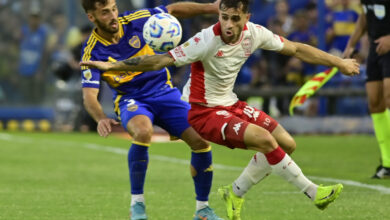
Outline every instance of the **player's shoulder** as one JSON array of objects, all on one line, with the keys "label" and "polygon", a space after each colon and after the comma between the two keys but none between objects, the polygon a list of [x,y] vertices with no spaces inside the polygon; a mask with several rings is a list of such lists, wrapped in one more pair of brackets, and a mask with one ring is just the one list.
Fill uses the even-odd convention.
[{"label": "player's shoulder", "polygon": [[99,41],[99,40],[93,32],[92,32],[85,42],[83,43],[82,50],[82,60],[84,61],[91,60],[91,57],[95,57],[98,50],[100,46],[102,45],[98,43]]},{"label": "player's shoulder", "polygon": [[152,13],[147,9],[138,9],[140,10],[130,11],[126,11],[118,16],[118,20],[123,24],[127,24],[134,21],[144,18],[150,17]]},{"label": "player's shoulder", "polygon": [[250,32],[257,31],[265,31],[268,29],[263,26],[259,24],[254,23],[249,21],[250,22],[247,22],[244,28],[244,30],[249,30]]},{"label": "player's shoulder", "polygon": [[123,24],[127,24],[134,21],[141,20],[139,19],[144,20],[144,18],[147,18],[153,15],[154,14],[162,13],[166,13],[168,12],[166,8],[166,7],[161,5],[154,8],[145,8],[132,11],[126,11],[118,16],[119,21]]}]

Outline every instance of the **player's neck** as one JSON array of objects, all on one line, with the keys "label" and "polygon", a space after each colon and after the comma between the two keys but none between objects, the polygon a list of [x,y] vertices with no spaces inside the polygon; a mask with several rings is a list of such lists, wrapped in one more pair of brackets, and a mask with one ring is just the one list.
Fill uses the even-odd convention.
[{"label": "player's neck", "polygon": [[240,40],[240,36],[242,35],[240,35],[237,37],[233,39],[229,39],[223,35],[220,37],[222,37],[222,41],[226,44],[235,44]]},{"label": "player's neck", "polygon": [[104,31],[101,29],[97,28],[96,30],[97,34],[103,38],[104,39],[110,42],[110,43],[117,44],[119,42],[120,38],[119,30],[117,33],[111,33]]}]

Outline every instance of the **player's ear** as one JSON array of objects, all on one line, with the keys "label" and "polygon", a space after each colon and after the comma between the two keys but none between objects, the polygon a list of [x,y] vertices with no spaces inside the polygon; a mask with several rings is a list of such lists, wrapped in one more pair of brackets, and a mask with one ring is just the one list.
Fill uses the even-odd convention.
[{"label": "player's ear", "polygon": [[88,11],[87,16],[90,22],[91,21],[93,24],[95,22],[95,18],[90,11],[89,13]]},{"label": "player's ear", "polygon": [[246,18],[248,23],[249,19],[250,21],[251,14],[252,13],[248,13]]}]

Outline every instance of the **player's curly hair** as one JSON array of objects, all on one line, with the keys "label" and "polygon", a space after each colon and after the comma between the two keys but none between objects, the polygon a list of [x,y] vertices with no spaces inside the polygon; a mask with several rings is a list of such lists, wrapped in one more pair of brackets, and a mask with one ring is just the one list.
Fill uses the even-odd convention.
[{"label": "player's curly hair", "polygon": [[95,4],[97,3],[101,3],[99,4],[105,5],[107,4],[107,0],[82,0],[82,6],[86,13],[87,12],[91,10],[95,10],[96,9]]},{"label": "player's curly hair", "polygon": [[231,8],[240,9],[242,6],[242,11],[246,13],[250,12],[249,11],[249,8],[250,0],[221,0],[219,8],[222,9],[226,9]]}]

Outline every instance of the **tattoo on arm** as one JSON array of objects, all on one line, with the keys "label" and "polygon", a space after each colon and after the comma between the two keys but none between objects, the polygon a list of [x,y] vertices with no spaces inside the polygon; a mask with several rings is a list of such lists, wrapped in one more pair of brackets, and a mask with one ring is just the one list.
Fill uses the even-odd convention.
[{"label": "tattoo on arm", "polygon": [[128,59],[123,61],[124,64],[126,65],[135,66],[139,64],[141,60],[141,57],[135,57],[137,58]]}]

